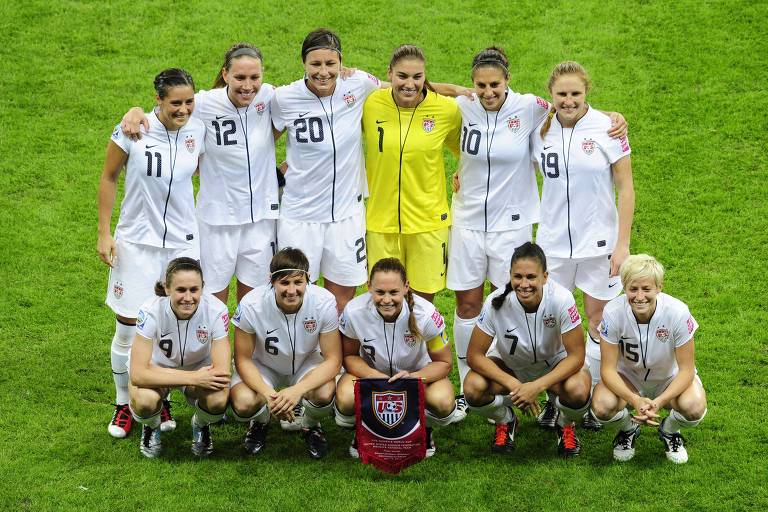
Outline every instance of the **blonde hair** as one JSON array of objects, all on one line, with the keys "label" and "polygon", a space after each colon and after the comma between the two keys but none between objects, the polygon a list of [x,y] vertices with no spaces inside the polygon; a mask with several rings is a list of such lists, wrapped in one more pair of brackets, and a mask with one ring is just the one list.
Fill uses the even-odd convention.
[{"label": "blonde hair", "polygon": [[[589,92],[591,85],[589,77],[585,69],[578,63],[574,61],[564,61],[555,66],[549,78],[547,85],[547,89],[551,92],[553,86],[556,80],[562,76],[567,75],[576,75],[581,79],[585,87],[585,92]],[[556,112],[554,105],[552,105],[546,121],[540,130],[540,134],[543,139],[550,127],[552,119]]]},{"label": "blonde hair", "polygon": [[663,283],[664,271],[664,266],[653,257],[647,254],[637,254],[635,255],[630,255],[623,263],[620,268],[620,276],[623,288],[626,288],[633,280],[644,278],[652,278],[657,287],[661,288]]}]

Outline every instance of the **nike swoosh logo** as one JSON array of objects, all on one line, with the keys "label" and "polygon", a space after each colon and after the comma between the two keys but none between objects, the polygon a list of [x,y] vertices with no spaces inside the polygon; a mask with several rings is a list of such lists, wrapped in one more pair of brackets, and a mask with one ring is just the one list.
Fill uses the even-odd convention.
[{"label": "nike swoosh logo", "polygon": [[457,359],[461,360],[465,360],[467,359],[466,355],[465,357],[457,356]]},{"label": "nike swoosh logo", "polygon": [[228,117],[227,115],[224,115],[220,116],[215,116],[215,119],[218,120]]},{"label": "nike swoosh logo", "polygon": [[267,330],[266,334],[268,335],[276,331],[278,329],[276,328],[277,329]]},{"label": "nike swoosh logo", "polygon": [[161,338],[165,338],[165,337],[170,335],[171,334],[173,333],[171,332],[167,332],[169,333],[165,333],[161,335]]},{"label": "nike swoosh logo", "polygon": [[305,116],[310,113],[309,111],[298,115],[299,118],[303,118]]},{"label": "nike swoosh logo", "polygon": [[369,339],[364,338],[363,343],[369,343],[375,340],[375,338]]},{"label": "nike swoosh logo", "polygon": [[376,124],[381,124],[387,122],[386,120],[376,120]]},{"label": "nike swoosh logo", "polygon": [[477,123],[471,123],[471,122],[467,125],[470,127],[476,126]]},{"label": "nike swoosh logo", "polygon": [[611,288],[618,284],[619,283],[612,283],[614,284],[609,284],[608,287]]},{"label": "nike swoosh logo", "polygon": [[620,340],[622,341],[626,340],[631,339],[631,338],[623,336],[620,336]]},{"label": "nike swoosh logo", "polygon": [[148,149],[153,148],[157,146],[157,144],[153,145],[147,145],[145,146],[147,150]]},{"label": "nike swoosh logo", "polygon": [[511,329],[506,329],[506,332],[509,333],[513,332],[518,329],[516,327]]},{"label": "nike swoosh logo", "polygon": [[550,149],[553,146],[551,145],[549,146],[544,146],[543,149],[546,150]]}]

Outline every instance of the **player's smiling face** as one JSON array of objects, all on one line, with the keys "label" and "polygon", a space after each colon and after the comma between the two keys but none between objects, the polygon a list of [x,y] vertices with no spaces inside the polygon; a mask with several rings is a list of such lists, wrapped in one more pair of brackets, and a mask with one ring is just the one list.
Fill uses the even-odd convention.
[{"label": "player's smiling face", "polygon": [[543,296],[543,287],[547,280],[549,273],[543,270],[541,264],[537,259],[529,258],[523,258],[516,260],[512,266],[510,274],[512,287],[519,301],[527,311],[531,312],[536,311],[542,300]]},{"label": "player's smiling face", "polygon": [[184,126],[188,121],[194,109],[194,91],[192,87],[188,85],[184,85],[169,88],[165,97],[161,99],[159,96],[156,98],[158,107],[158,117],[165,127],[169,130],[177,130]]},{"label": "player's smiling face", "polygon": [[333,50],[323,48],[310,51],[305,57],[304,64],[308,88],[318,96],[322,97],[331,95],[333,93],[341,67],[341,59],[339,53]]},{"label": "player's smiling face", "polygon": [[417,58],[403,58],[396,62],[394,66],[388,70],[388,78],[391,83],[393,96],[397,105],[404,108],[414,108],[422,101],[424,88],[426,79],[424,61]]},{"label": "player's smiling face", "polygon": [[247,107],[259,91],[262,85],[263,76],[262,63],[259,59],[249,56],[241,56],[231,61],[230,69],[222,68],[222,76],[228,87],[228,98],[238,107]]},{"label": "player's smiling face", "polygon": [[403,301],[408,290],[408,283],[404,282],[400,273],[388,271],[382,272],[375,272],[368,286],[375,307],[384,320],[390,322],[395,320],[401,312],[403,305]]},{"label": "player's smiling face", "polygon": [[273,282],[277,307],[284,313],[289,314],[296,313],[301,307],[308,282],[307,281],[307,276],[305,272],[298,272],[279,278]]},{"label": "player's smiling face", "polygon": [[661,292],[661,288],[657,285],[653,277],[639,277],[628,282],[624,290],[629,304],[637,320],[643,323],[647,323],[655,312],[658,294]]},{"label": "player's smiling face", "polygon": [[505,100],[508,82],[503,72],[499,68],[491,66],[484,66],[476,69],[473,74],[473,82],[476,93],[484,108],[489,111],[499,111]]},{"label": "player's smiling face", "polygon": [[565,127],[573,127],[578,120],[587,112],[586,95],[586,85],[580,76],[573,74],[567,74],[559,77],[555,80],[550,90],[552,101],[557,111],[557,116],[560,123]]},{"label": "player's smiling face", "polygon": [[174,273],[171,278],[170,287],[166,286],[166,293],[170,299],[172,309],[177,318],[183,320],[191,318],[198,308],[203,288],[203,282],[200,274],[192,270],[181,270]]}]

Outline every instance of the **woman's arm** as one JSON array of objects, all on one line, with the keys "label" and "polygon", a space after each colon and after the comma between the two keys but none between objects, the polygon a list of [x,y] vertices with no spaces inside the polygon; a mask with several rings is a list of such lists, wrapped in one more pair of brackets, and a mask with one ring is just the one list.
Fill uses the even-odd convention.
[{"label": "woman's arm", "polygon": [[[444,345],[440,342],[429,341],[428,346],[428,352],[431,362],[416,372],[412,372],[408,375],[404,375],[400,377],[408,376],[422,379],[428,384],[442,379],[448,376],[452,367],[452,352],[449,344]],[[441,348],[435,350],[429,349],[430,345],[434,346],[438,343],[440,343]],[[391,381],[396,380],[393,375]]]},{"label": "woman's arm", "polygon": [[693,381],[695,373],[694,340],[692,337],[687,343],[675,349],[675,356],[678,366],[678,372],[664,391],[657,397],[652,402],[656,404],[656,409],[659,410],[667,406],[671,400],[679,396],[690,386]]},{"label": "woman's arm", "polygon": [[104,167],[101,175],[98,194],[98,230],[97,251],[102,261],[109,266],[112,267],[117,256],[116,245],[111,233],[111,219],[117,192],[117,183],[120,172],[127,162],[128,155],[111,139],[107,147]]},{"label": "woman's arm", "polygon": [[635,206],[635,197],[630,156],[626,155],[611,165],[614,180],[618,193],[618,237],[611,256],[610,267],[610,276],[618,275],[621,264],[625,261],[629,254],[631,231]]},{"label": "woman's arm", "polygon": [[389,376],[369,366],[359,354],[360,348],[359,340],[342,335],[342,345],[344,362],[344,366],[347,372],[358,378],[389,378]]},{"label": "woman's arm", "polygon": [[255,347],[255,335],[244,331],[235,326],[235,342],[234,357],[236,369],[242,381],[250,388],[263,396],[268,397],[274,393],[274,389],[265,382],[261,376],[260,372],[253,362],[252,358]]},{"label": "woman's arm", "polygon": [[473,371],[488,379],[498,383],[511,391],[516,389],[522,384],[516,378],[500,369],[494,361],[487,357],[487,352],[491,345],[493,338],[478,327],[476,325],[473,330],[467,352],[467,363]]},{"label": "woman's arm", "polygon": [[141,140],[141,133],[140,129],[142,125],[145,127],[145,131],[149,131],[150,128],[149,121],[144,111],[141,107],[132,107],[123,117],[121,121],[120,127],[124,134],[128,136],[133,141]]}]

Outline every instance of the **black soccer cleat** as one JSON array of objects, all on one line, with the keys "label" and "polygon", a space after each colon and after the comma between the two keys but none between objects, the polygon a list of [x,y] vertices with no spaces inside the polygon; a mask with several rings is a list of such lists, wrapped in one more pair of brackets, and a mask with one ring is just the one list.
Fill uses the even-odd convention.
[{"label": "black soccer cleat", "polygon": [[310,457],[314,459],[321,459],[327,454],[328,448],[328,443],[324,432],[321,427],[317,426],[318,427],[306,428],[302,429],[302,430]]}]

